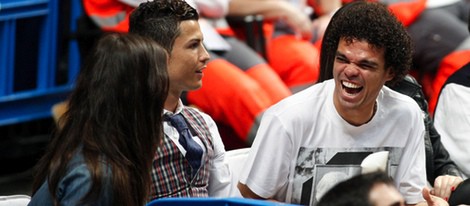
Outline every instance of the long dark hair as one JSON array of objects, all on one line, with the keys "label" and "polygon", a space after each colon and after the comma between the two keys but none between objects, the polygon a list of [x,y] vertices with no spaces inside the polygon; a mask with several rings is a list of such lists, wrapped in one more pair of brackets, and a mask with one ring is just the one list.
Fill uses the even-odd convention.
[{"label": "long dark hair", "polygon": [[151,39],[129,34],[110,34],[100,39],[94,51],[81,71],[77,81],[76,86],[68,101],[68,110],[60,120],[62,126],[55,134],[46,153],[39,162],[36,168],[37,172],[33,184],[33,195],[46,179],[52,196],[57,206],[58,202],[56,195],[58,188],[58,184],[66,172],[68,163],[77,152],[81,151],[90,172],[92,181],[90,191],[82,198],[82,203],[89,203],[99,198],[103,183],[102,179],[107,175],[106,170],[100,162],[104,160],[111,170],[112,174],[110,178],[112,183],[113,205],[145,205],[148,199],[151,180],[150,175],[152,159],[157,146],[160,142],[162,137],[162,115],[164,103],[167,96],[169,84],[167,69],[167,53],[161,46]]},{"label": "long dark hair", "polygon": [[412,52],[413,52],[411,39],[404,26],[388,9],[384,4],[373,2],[358,1],[347,4],[338,10],[332,18],[325,32],[321,48],[320,59],[320,75],[319,82],[333,78],[332,70],[336,55],[336,51],[341,38],[347,41],[357,40],[366,41],[375,48],[384,48],[385,69],[390,68],[394,75],[393,79],[389,81],[389,84],[393,84],[403,79],[408,72],[412,64]]}]

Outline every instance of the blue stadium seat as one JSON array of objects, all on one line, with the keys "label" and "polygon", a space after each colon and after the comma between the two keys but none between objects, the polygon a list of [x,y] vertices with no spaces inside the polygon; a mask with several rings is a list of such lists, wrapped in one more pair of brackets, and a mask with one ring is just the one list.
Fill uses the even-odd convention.
[{"label": "blue stadium seat", "polygon": [[147,204],[147,206],[189,206],[187,205],[196,206],[284,206],[295,205],[289,204],[270,201],[239,198],[162,198],[158,199],[152,201]]},{"label": "blue stadium seat", "polygon": [[[43,118],[50,118],[52,105],[64,99],[72,89],[75,78],[79,70],[79,62],[78,48],[70,41],[66,81],[58,83],[58,70],[59,54],[58,50],[60,35],[70,35],[68,34],[59,34],[59,17],[59,4],[66,2],[62,0],[0,0],[0,126],[11,125]],[[71,4],[70,12],[66,18],[72,19],[70,27],[74,25],[73,19],[81,15],[80,0],[65,0]]]}]

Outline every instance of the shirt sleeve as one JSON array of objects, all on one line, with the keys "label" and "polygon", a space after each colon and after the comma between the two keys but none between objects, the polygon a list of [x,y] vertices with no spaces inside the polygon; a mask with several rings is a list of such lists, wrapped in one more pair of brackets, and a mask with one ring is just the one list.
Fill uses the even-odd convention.
[{"label": "shirt sleeve", "polygon": [[281,120],[276,116],[268,111],[264,115],[259,129],[243,169],[240,175],[240,182],[246,185],[252,191],[256,194],[264,198],[271,198],[280,201],[285,201],[286,197],[289,176],[291,170],[290,166],[294,155],[294,144],[291,136]]},{"label": "shirt sleeve", "polygon": [[422,190],[427,184],[425,161],[425,152],[424,137],[425,133],[423,117],[420,109],[416,107],[415,111],[417,111],[414,120],[416,126],[412,128],[408,141],[407,145],[405,148],[403,156],[400,163],[401,168],[398,174],[399,181],[397,179],[398,187],[400,192],[404,197],[407,204],[415,204],[424,201],[422,194]]},{"label": "shirt sleeve", "polygon": [[209,180],[209,184],[208,191],[210,197],[228,197],[229,195],[232,182],[231,181],[231,173],[228,166],[225,162],[225,149],[221,137],[219,133],[216,125],[212,118],[206,114],[201,113],[209,128],[211,134],[212,140],[214,147],[214,155],[209,168],[210,175]]},{"label": "shirt sleeve", "polygon": [[[58,193],[58,198],[60,202],[60,205],[78,205],[81,200],[88,192],[91,187],[91,177],[88,169],[86,164],[82,163],[77,165],[66,174],[59,184]],[[102,186],[102,191],[107,193],[103,195],[99,195],[98,200],[91,205],[111,205],[112,201],[112,196],[107,192],[113,191],[109,184],[103,181]]]},{"label": "shirt sleeve", "polygon": [[462,85],[451,83],[445,86],[441,91],[434,115],[434,121],[436,129],[441,135],[441,140],[443,145],[449,153],[451,158],[459,167],[464,173],[466,177],[470,177],[470,153],[468,147],[470,144],[470,126],[470,89]]}]

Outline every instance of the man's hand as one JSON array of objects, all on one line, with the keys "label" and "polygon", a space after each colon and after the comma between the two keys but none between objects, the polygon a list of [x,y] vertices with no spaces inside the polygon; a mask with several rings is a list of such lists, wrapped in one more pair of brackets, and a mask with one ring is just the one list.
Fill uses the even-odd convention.
[{"label": "man's hand", "polygon": [[329,14],[325,15],[324,15],[317,18],[312,22],[313,32],[314,37],[313,40],[318,41],[316,40],[321,40],[326,29],[332,16]]},{"label": "man's hand", "polygon": [[434,183],[434,188],[429,192],[433,195],[440,197],[447,201],[449,198],[451,194],[456,188],[463,180],[462,178],[457,176],[444,175],[442,176],[437,177]]},{"label": "man's hand", "polygon": [[439,197],[431,195],[430,192],[431,191],[427,188],[423,188],[422,193],[423,197],[426,201],[426,202],[422,202],[417,204],[418,205],[426,205],[426,203],[427,203],[428,206],[449,206],[449,204],[443,199]]},{"label": "man's hand", "polygon": [[282,1],[278,2],[279,6],[283,8],[282,10],[283,12],[281,18],[283,20],[303,39],[306,40],[310,40],[312,37],[312,29],[313,31],[312,23],[307,14],[306,14],[302,11],[290,3],[286,1]]}]

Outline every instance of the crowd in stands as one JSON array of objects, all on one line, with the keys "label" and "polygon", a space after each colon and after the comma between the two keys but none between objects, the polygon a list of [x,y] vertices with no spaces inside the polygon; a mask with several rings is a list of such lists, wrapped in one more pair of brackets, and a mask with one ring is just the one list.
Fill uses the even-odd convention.
[{"label": "crowd in stands", "polygon": [[[376,1],[328,0],[82,0],[86,17],[101,34],[94,39],[80,45],[93,45],[81,50],[85,61],[72,94],[65,102],[67,111],[58,120],[58,127],[46,153],[37,164],[30,205],[145,205],[153,200],[169,197],[239,197],[308,205],[469,205],[470,183],[470,107],[470,0],[380,0]],[[246,16],[262,17],[262,27],[256,32],[262,32],[266,55],[246,43],[244,36],[230,23]],[[227,153],[240,148],[249,148],[238,172],[227,164]],[[367,162],[381,152],[386,152],[384,163],[372,172],[366,172]]]}]

